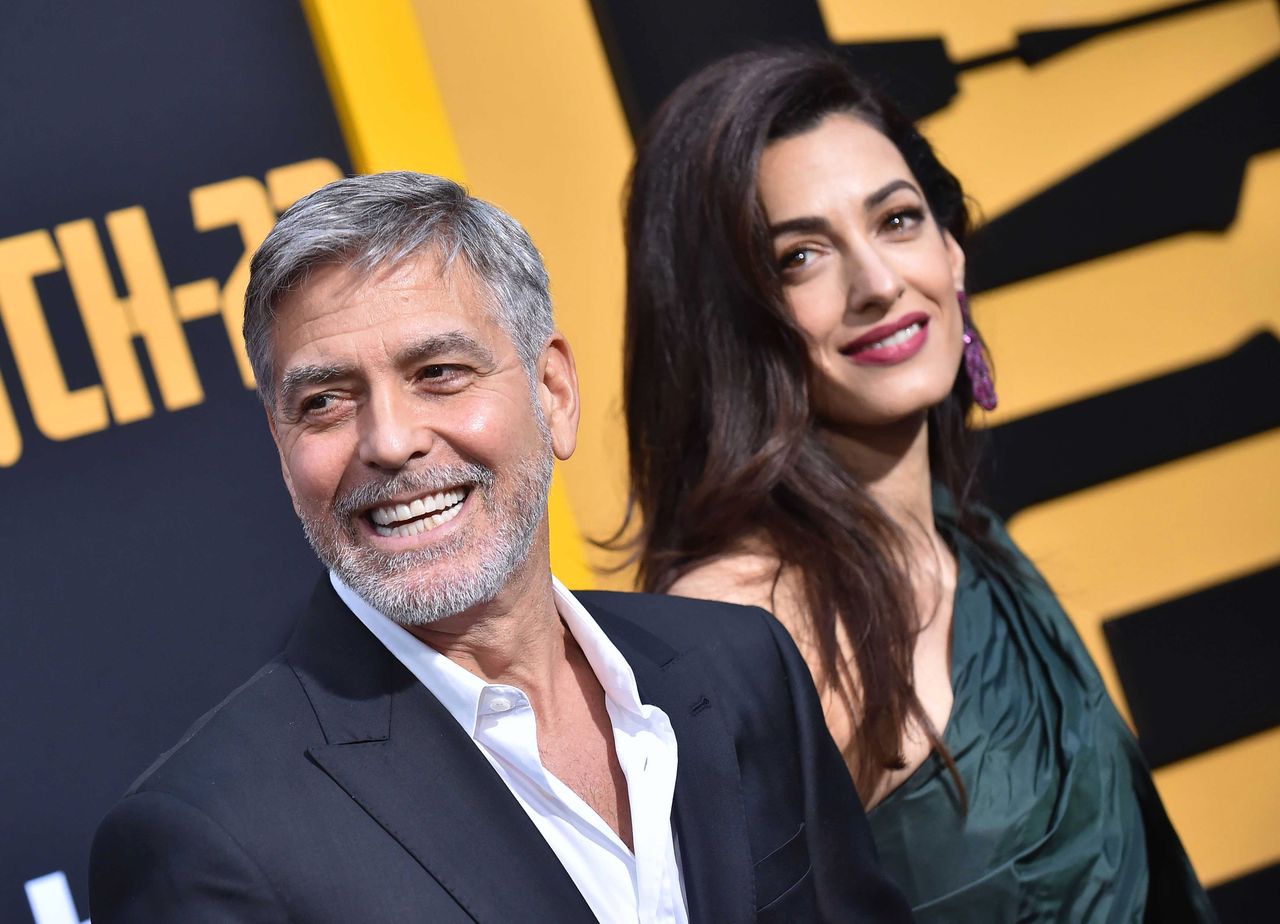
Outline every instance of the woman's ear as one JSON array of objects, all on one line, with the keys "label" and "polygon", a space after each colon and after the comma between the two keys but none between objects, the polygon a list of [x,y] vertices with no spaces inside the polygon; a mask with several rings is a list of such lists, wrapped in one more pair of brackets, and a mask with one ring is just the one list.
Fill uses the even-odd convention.
[{"label": "woman's ear", "polygon": [[561,460],[567,460],[575,450],[580,411],[578,383],[572,351],[565,337],[558,331],[552,335],[539,358],[537,395],[551,436],[554,455]]},{"label": "woman's ear", "polygon": [[966,265],[964,251],[949,231],[943,230],[943,236],[953,276],[953,284],[956,291],[965,291],[965,273]]}]

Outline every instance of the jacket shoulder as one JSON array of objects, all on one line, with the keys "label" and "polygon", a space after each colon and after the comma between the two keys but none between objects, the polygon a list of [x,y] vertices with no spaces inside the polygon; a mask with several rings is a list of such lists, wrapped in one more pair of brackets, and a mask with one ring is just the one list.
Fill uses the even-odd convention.
[{"label": "jacket shoulder", "polygon": [[658,636],[668,644],[678,647],[750,640],[757,645],[771,636],[770,624],[777,622],[772,615],[758,607],[695,598],[656,594],[608,591],[575,591],[574,595],[596,618],[615,619]]},{"label": "jacket shoulder", "polygon": [[283,656],[277,656],[192,724],[173,746],[163,753],[131,785],[125,796],[149,790],[164,790],[180,795],[189,790],[200,791],[227,781],[289,746],[287,742],[305,728],[318,728],[306,697],[292,668]]}]

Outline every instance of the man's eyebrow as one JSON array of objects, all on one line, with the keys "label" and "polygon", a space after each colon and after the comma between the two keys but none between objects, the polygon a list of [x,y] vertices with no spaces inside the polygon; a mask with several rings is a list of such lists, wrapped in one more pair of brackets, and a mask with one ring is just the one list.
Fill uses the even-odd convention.
[{"label": "man's eyebrow", "polygon": [[351,367],[343,364],[329,364],[325,365],[314,364],[293,367],[283,374],[279,391],[279,403],[281,407],[289,407],[295,402],[300,392],[308,388],[327,384],[350,376],[353,371]]},{"label": "man's eyebrow", "polygon": [[492,353],[487,347],[470,335],[462,331],[450,331],[422,339],[405,348],[396,355],[397,365],[403,366],[426,362],[451,355],[469,358],[482,366],[491,366],[496,364]]},{"label": "man's eyebrow", "polygon": [[[396,357],[397,365],[405,366],[421,363],[449,355],[464,356],[483,366],[495,366],[495,360],[490,350],[472,336],[461,331],[451,331],[422,339],[405,348]],[[350,365],[335,363],[331,364],[310,364],[293,367],[283,374],[279,390],[279,405],[283,408],[290,407],[306,389],[325,385],[357,375],[357,370]]]},{"label": "man's eyebrow", "polygon": [[[830,236],[835,233],[827,219],[819,216],[803,216],[770,225],[768,230],[772,238],[788,233],[818,233]],[[864,210],[871,211],[900,189],[908,189],[923,197],[918,188],[907,179],[898,179],[890,182],[867,196],[863,202]]]}]

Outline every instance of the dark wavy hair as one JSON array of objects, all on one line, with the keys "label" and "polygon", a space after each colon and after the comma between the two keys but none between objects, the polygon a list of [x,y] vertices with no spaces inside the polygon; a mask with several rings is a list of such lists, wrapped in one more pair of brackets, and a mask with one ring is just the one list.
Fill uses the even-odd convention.
[{"label": "dark wavy hair", "polygon": [[[902,768],[901,735],[912,721],[926,732],[964,793],[953,762],[915,693],[912,670],[914,642],[923,621],[913,596],[904,534],[823,443],[810,399],[811,367],[806,338],[788,310],[756,182],[762,150],[773,140],[806,132],[831,113],[848,113],[877,129],[894,144],[917,179],[936,222],[964,246],[970,221],[962,188],[908,119],[833,54],[805,49],[768,49],[736,54],[710,66],[682,84],[657,112],[638,143],[626,214],[627,298],[624,386],[632,493],[626,521],[613,542],[632,550],[643,589],[661,593],[698,564],[741,548],[745,537],[763,536],[780,563],[773,587],[785,570],[798,575],[820,661],[819,683],[842,699],[855,717],[854,737],[845,755],[858,789],[868,798],[887,769]],[[973,504],[978,452],[967,421],[973,398],[963,363],[948,398],[927,413],[931,475],[948,491],[956,507],[958,528],[999,559],[986,516]],[[840,647],[842,632],[852,645],[851,659]]]}]

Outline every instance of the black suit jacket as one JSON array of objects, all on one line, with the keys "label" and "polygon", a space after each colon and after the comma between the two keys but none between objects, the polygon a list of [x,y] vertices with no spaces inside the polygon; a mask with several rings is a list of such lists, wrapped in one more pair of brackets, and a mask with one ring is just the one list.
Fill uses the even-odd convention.
[{"label": "black suit jacket", "polygon": [[[590,922],[595,918],[553,852],[482,754],[444,708],[356,618],[323,579],[286,650],[199,722],[132,787],[101,825],[91,853],[90,894],[93,924],[125,922],[487,922],[493,924]],[[642,699],[667,713],[678,741],[678,770],[673,813],[692,922],[902,921],[910,918],[906,904],[877,867],[865,818],[824,721],[808,671],[786,632],[762,610],[670,597],[586,592],[578,596],[634,669]]]}]

